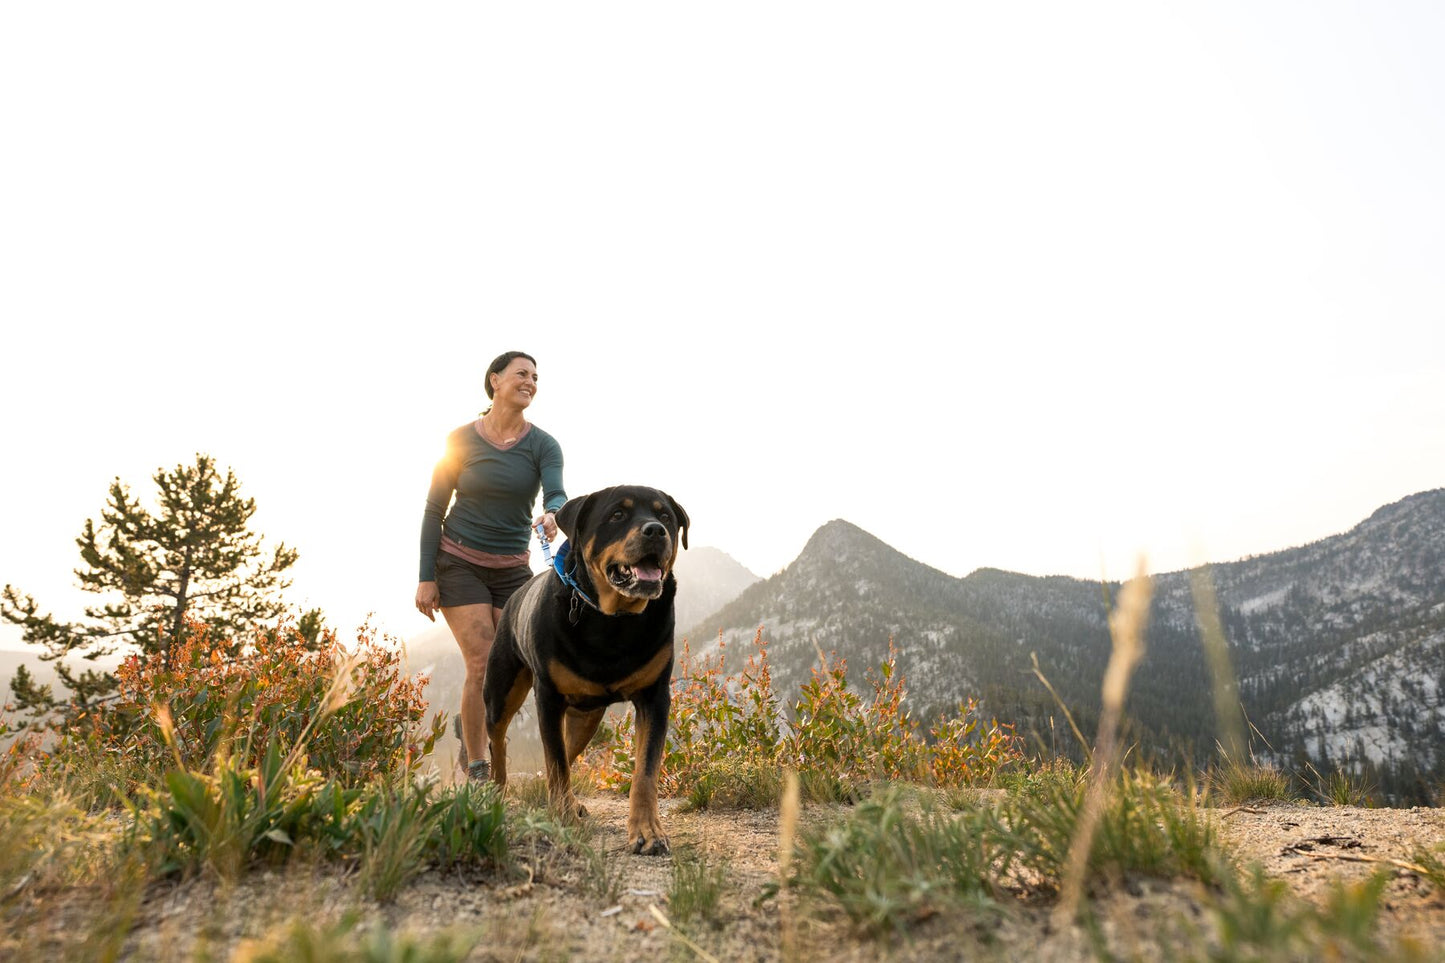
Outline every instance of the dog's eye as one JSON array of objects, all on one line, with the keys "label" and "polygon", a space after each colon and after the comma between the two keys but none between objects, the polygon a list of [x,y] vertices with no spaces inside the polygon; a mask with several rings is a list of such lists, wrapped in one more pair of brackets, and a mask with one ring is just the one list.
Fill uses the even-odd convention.
[{"label": "dog's eye", "polygon": [[611,518],[612,521],[623,521],[626,517],[626,511],[619,509],[612,513]]},{"label": "dog's eye", "polygon": [[665,522],[669,522],[673,519],[669,512],[664,511],[658,514],[659,520]]}]

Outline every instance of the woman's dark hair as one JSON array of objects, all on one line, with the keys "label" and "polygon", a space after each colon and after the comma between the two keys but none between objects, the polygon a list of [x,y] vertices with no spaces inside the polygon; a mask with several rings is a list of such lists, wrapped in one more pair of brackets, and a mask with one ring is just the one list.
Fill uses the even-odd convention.
[{"label": "woman's dark hair", "polygon": [[491,375],[502,373],[512,361],[519,357],[527,359],[535,366],[538,362],[531,355],[520,351],[509,351],[500,355],[491,363],[484,377],[484,387],[486,394],[490,400],[493,396],[493,389],[490,382]]}]

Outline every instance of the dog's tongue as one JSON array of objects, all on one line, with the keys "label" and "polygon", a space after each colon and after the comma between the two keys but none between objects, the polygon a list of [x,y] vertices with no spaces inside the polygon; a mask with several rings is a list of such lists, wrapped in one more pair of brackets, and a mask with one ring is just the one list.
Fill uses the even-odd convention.
[{"label": "dog's tongue", "polygon": [[661,581],[663,576],[661,569],[640,565],[633,566],[634,577],[641,581]]}]

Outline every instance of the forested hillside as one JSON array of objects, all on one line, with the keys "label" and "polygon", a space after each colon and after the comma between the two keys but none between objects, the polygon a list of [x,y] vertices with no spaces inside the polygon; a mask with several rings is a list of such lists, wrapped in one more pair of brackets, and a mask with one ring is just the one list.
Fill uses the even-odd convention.
[{"label": "forested hillside", "polygon": [[[1388,505],[1348,532],[1301,547],[1208,567],[1244,711],[1256,729],[1254,749],[1263,756],[1362,768],[1396,794],[1418,793],[1443,773],[1445,735],[1445,490],[1434,490]],[[918,712],[931,713],[972,695],[984,700],[985,708],[1049,745],[1063,742],[1063,719],[1032,669],[1031,656],[1087,729],[1097,709],[1099,685],[1110,648],[1105,616],[1118,584],[981,569],[960,579],[916,562],[845,521],[833,521],[818,530],[793,565],[749,589],[690,633],[698,645],[745,645],[762,625],[780,678],[789,688],[807,677],[821,649],[865,666],[877,664],[893,640]],[[1190,571],[1158,575],[1146,656],[1138,669],[1129,701],[1130,724],[1141,752],[1166,760],[1200,760],[1212,753],[1219,737],[1212,688],[1196,618]]]}]

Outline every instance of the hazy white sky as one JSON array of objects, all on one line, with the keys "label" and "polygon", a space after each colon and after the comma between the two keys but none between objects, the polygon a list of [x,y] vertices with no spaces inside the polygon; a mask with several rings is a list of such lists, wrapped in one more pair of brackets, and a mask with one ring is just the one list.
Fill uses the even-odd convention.
[{"label": "hazy white sky", "polygon": [[4,4],[0,14],[0,280],[6,468],[0,478],[0,574],[64,616],[79,615],[74,539],[117,474],[144,494],[152,471],[208,451],[234,470],[260,506],[257,526],[300,550],[293,595],[350,626],[373,610],[384,629],[406,637],[429,625],[413,608],[418,527],[429,474],[447,431],[480,411],[485,363],[507,348],[535,353],[543,381],[530,416],[563,443],[571,494],[626,481],[666,487],[693,515],[693,543],[717,545],[763,576],[788,564],[819,524],[844,516],[916,558],[959,576],[985,564],[1031,573],[1122,577],[1142,549],[1159,570],[1286,547],[1347,529],[1381,504],[1445,483],[1445,7],[1435,3],[1037,4],[719,4]]}]

